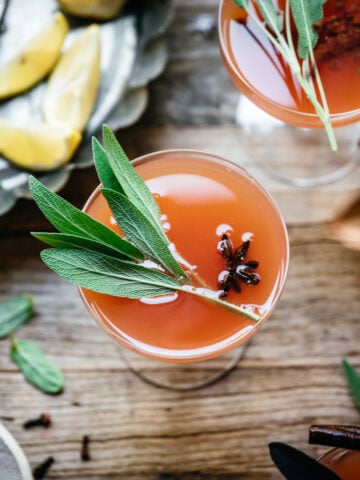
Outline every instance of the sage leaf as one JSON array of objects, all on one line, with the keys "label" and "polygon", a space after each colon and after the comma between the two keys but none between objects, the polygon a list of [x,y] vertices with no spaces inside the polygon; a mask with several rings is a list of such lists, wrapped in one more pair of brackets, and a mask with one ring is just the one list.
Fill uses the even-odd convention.
[{"label": "sage leaf", "polygon": [[111,246],[95,240],[88,238],[70,234],[54,233],[40,232],[36,232],[31,235],[47,244],[57,248],[82,248],[88,250],[102,253],[122,259],[129,258],[124,255],[117,249],[111,247]]},{"label": "sage leaf", "polygon": [[28,381],[33,385],[46,393],[53,394],[60,393],[64,387],[64,379],[61,371],[42,351],[42,350],[33,343],[27,340],[22,340],[12,339],[11,346],[11,359],[20,369]]},{"label": "sage leaf", "polygon": [[113,133],[108,126],[103,125],[103,141],[109,164],[113,172],[121,186],[125,194],[128,198],[141,212],[148,217],[165,241],[169,242],[162,227],[159,208],[150,190],[144,181],[132,166],[130,161],[121,147]]},{"label": "sage leaf", "polygon": [[241,8],[245,8],[244,9],[248,8],[249,5],[249,1],[251,0],[234,0],[234,3]]},{"label": "sage leaf", "polygon": [[102,189],[102,193],[107,201],[120,228],[128,239],[132,242],[144,253],[154,260],[161,264],[168,271],[178,277],[186,278],[186,275],[172,255],[169,249],[168,244],[160,234],[151,221],[134,205],[130,201],[126,196],[113,190],[106,189]]},{"label": "sage leaf", "polygon": [[62,233],[71,234],[96,240],[110,247],[115,248],[125,256],[138,260],[142,260],[143,256],[139,250],[110,229],[75,207],[55,193],[50,191],[40,182],[34,177],[30,177],[29,182],[29,186],[34,199],[40,209],[48,220]]},{"label": "sage leaf", "polygon": [[257,4],[263,17],[265,21],[268,25],[274,32],[278,31],[282,31],[284,26],[284,15],[277,11],[272,0],[257,0]]},{"label": "sage leaf", "polygon": [[105,151],[98,141],[94,136],[92,139],[92,148],[94,161],[96,169],[99,179],[102,184],[104,188],[112,189],[119,192],[124,193],[124,192],[121,186],[111,168],[109,164],[107,156]]},{"label": "sage leaf", "polygon": [[27,322],[33,314],[33,301],[31,297],[27,295],[21,295],[9,299],[0,303],[0,338],[7,337]]},{"label": "sage leaf", "polygon": [[351,393],[357,406],[360,408],[360,374],[345,358],[342,363],[343,370]]},{"label": "sage leaf", "polygon": [[151,297],[172,293],[180,288],[180,284],[175,279],[164,274],[156,270],[99,253],[91,252],[85,250],[75,249],[47,249],[41,252],[41,257],[45,264],[59,275],[74,284],[94,291],[120,297],[134,298]]},{"label": "sage leaf", "polygon": [[298,40],[298,53],[300,58],[305,59],[310,51],[316,44],[319,37],[313,27],[314,23],[320,20],[323,16],[323,5],[326,0],[290,0],[291,11],[296,25],[299,37]]}]

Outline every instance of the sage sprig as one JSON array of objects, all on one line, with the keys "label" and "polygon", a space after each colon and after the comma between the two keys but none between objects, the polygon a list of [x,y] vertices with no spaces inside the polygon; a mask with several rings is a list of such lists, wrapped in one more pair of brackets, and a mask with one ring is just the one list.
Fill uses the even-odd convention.
[{"label": "sage sprig", "polygon": [[[286,61],[315,110],[323,124],[333,151],[337,151],[337,143],[324,90],[317,66],[313,51],[318,39],[317,34],[313,27],[315,22],[319,21],[323,15],[322,7],[326,0],[286,0],[285,13],[278,11],[272,0],[256,0],[256,5],[259,9],[263,18],[264,22],[259,18],[250,5],[250,0],[234,0],[235,4],[246,11],[258,27],[266,36]],[[298,34],[298,47],[296,51],[292,37],[290,17],[291,12]],[[319,94],[319,99],[314,87],[314,75]]]},{"label": "sage sprig", "polygon": [[101,192],[106,199],[123,237],[93,219],[50,191],[34,178],[30,179],[29,186],[35,201],[48,219],[60,231],[56,233],[34,232],[34,236],[56,248],[46,249],[41,254],[41,258],[52,270],[73,284],[98,292],[120,297],[135,298],[151,297],[169,294],[180,291],[206,299],[244,316],[255,322],[261,320],[259,316],[248,310],[221,299],[219,292],[190,285],[188,276],[173,254],[169,240],[163,230],[159,208],[149,188],[134,168],[109,128],[104,125],[103,130],[104,147],[95,138],[92,143],[95,166],[102,185]]},{"label": "sage sprig", "polygon": [[27,322],[34,313],[34,303],[32,299],[29,295],[18,295],[20,296],[13,297],[0,303],[0,338],[5,338],[14,332]]}]

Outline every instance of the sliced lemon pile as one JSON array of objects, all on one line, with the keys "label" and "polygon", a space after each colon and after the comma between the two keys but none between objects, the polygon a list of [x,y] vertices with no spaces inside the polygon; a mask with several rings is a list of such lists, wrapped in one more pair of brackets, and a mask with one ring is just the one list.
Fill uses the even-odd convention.
[{"label": "sliced lemon pile", "polygon": [[77,131],[73,129],[65,127],[52,126],[44,124],[35,124],[20,126],[16,123],[4,119],[0,119],[0,154],[2,154],[10,161],[18,167],[28,170],[37,171],[49,171],[60,167],[69,161],[81,141],[81,134]]},{"label": "sliced lemon pile", "polygon": [[100,39],[99,26],[95,24],[87,27],[84,31],[61,57],[52,74],[47,85],[42,106],[43,114],[47,124],[67,126],[79,131],[83,131],[93,110],[97,94],[100,78]]},{"label": "sliced lemon pile", "polygon": [[0,69],[0,100],[20,93],[30,88],[37,83],[50,72],[59,57],[62,45],[69,28],[64,15],[58,12],[50,22],[11,59]]},{"label": "sliced lemon pile", "polygon": [[108,20],[118,15],[126,0],[58,0],[58,3],[64,11],[78,17],[88,18],[92,18],[100,20]]}]

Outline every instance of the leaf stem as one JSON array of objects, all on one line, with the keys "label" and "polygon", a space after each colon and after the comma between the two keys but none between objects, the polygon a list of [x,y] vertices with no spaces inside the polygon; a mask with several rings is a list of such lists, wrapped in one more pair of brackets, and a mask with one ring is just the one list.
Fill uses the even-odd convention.
[{"label": "leaf stem", "polygon": [[258,315],[234,304],[220,299],[219,296],[219,292],[218,292],[204,288],[198,288],[188,285],[183,285],[180,289],[181,291],[200,297],[204,299],[209,300],[224,308],[226,308],[244,316],[253,321],[257,323],[261,320],[261,316]]}]

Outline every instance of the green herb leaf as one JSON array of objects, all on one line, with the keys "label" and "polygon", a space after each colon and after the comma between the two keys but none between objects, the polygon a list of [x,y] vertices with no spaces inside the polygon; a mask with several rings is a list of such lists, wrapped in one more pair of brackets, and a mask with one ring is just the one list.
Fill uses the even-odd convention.
[{"label": "green herb leaf", "polygon": [[110,229],[75,207],[58,195],[50,191],[35,178],[30,176],[29,182],[29,186],[34,199],[40,209],[52,224],[62,233],[71,234],[82,237],[86,237],[100,242],[112,248],[115,248],[125,256],[138,260],[142,260],[143,256],[139,250]]},{"label": "green herb leaf", "polygon": [[301,59],[305,59],[310,51],[316,44],[319,37],[313,27],[314,23],[320,20],[323,16],[323,5],[326,0],[290,0],[291,10],[297,29],[299,37],[298,40],[298,53]]},{"label": "green herb leaf", "polygon": [[234,0],[234,3],[239,7],[244,9],[248,8],[250,0]]},{"label": "green herb leaf", "polygon": [[343,371],[344,371],[348,384],[351,393],[354,399],[357,406],[360,407],[360,373],[356,371],[352,365],[345,359],[342,362]]},{"label": "green herb leaf", "polygon": [[108,255],[123,259],[129,259],[118,250],[101,242],[88,238],[70,234],[38,232],[37,232],[32,234],[34,237],[54,247],[59,248],[82,248],[88,250],[102,253]]},{"label": "green herb leaf", "polygon": [[64,382],[62,373],[56,365],[43,353],[41,349],[31,342],[26,340],[20,340],[12,339],[11,346],[11,358],[18,366],[28,381],[35,386],[46,393],[52,394],[59,393],[63,390]]},{"label": "green herb leaf", "polygon": [[8,336],[26,323],[33,314],[33,301],[31,297],[27,295],[21,295],[9,299],[1,303],[0,304],[0,339]]},{"label": "green herb leaf", "polygon": [[103,140],[109,164],[113,172],[121,186],[125,194],[128,198],[153,224],[160,234],[168,242],[167,238],[162,227],[159,208],[149,188],[133,167],[110,128],[105,125],[103,127]]},{"label": "green herb leaf", "polygon": [[120,228],[128,239],[138,247],[141,251],[160,264],[168,271],[178,277],[186,278],[186,275],[174,258],[169,249],[168,244],[160,234],[153,224],[136,206],[131,203],[129,199],[122,194],[112,190],[106,189],[102,189],[102,193],[107,201]]},{"label": "green herb leaf", "polygon": [[264,19],[268,25],[272,30],[276,32],[277,30],[282,31],[284,24],[284,15],[280,12],[277,11],[274,5],[272,0],[257,0],[257,5],[259,8]]},{"label": "green herb leaf", "polygon": [[94,161],[96,169],[99,179],[102,184],[104,188],[108,188],[119,192],[124,193],[124,192],[121,186],[113,172],[109,164],[107,156],[105,151],[98,141],[94,136],[92,139],[92,148]]},{"label": "green herb leaf", "polygon": [[180,288],[180,284],[174,279],[156,270],[144,267],[143,266],[98,253],[77,249],[48,249],[41,252],[41,257],[44,262],[59,275],[72,283],[94,291],[120,297],[134,298],[151,297],[172,293]]}]

